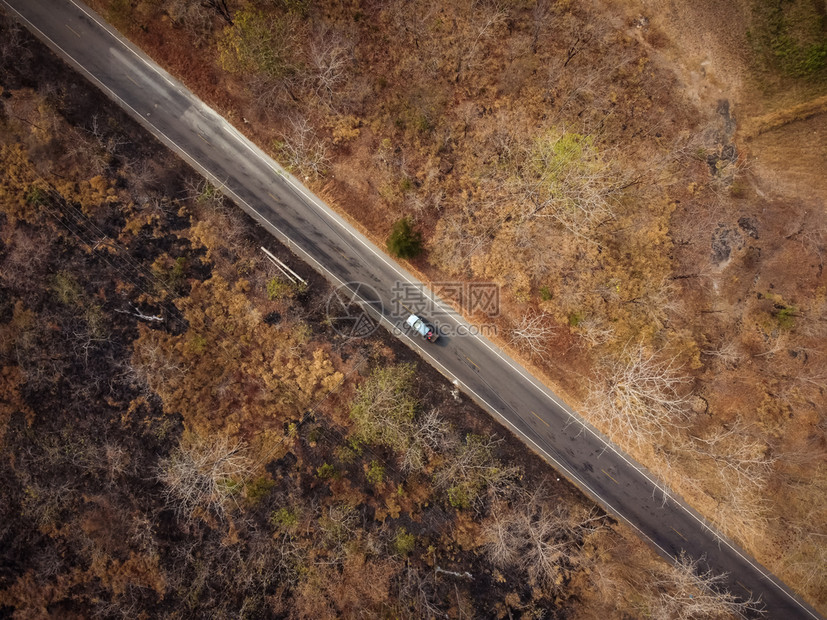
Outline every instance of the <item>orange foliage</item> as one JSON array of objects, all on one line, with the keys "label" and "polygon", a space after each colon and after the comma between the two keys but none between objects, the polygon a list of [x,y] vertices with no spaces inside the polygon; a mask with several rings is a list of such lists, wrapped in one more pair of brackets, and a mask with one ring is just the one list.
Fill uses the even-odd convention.
[{"label": "orange foliage", "polygon": [[194,285],[190,296],[177,302],[190,328],[182,335],[172,335],[143,328],[135,346],[134,363],[142,369],[150,385],[162,397],[166,412],[181,412],[187,428],[204,436],[219,431],[248,438],[266,429],[277,430],[287,421],[299,418],[306,409],[341,381],[341,376],[321,348],[312,348],[287,325],[271,326],[263,322],[261,315],[238,284],[233,288],[219,275]]}]

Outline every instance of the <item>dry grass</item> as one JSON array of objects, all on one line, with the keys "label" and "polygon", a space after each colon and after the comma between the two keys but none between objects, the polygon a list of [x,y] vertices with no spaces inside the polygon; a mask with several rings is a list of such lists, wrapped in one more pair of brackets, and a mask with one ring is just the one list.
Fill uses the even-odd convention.
[{"label": "dry grass", "polygon": [[[417,21],[394,4],[377,19],[374,32],[390,32],[408,44],[389,46],[387,37],[368,35],[357,57],[370,74],[353,75],[352,84],[368,93],[358,113],[363,121],[357,135],[337,144],[324,193],[380,246],[393,220],[412,213],[428,239],[440,217],[466,209],[479,216],[487,207],[495,220],[508,218],[502,203],[486,199],[482,178],[490,181],[526,140],[550,124],[574,123],[585,134],[598,126],[608,152],[627,167],[651,171],[651,191],[628,198],[628,217],[616,225],[624,237],[612,264],[624,286],[630,269],[656,264],[647,257],[669,255],[671,262],[657,265],[649,280],[680,276],[657,294],[621,306],[650,311],[612,316],[614,322],[681,355],[707,403],[707,417],[698,416],[692,431],[702,434],[747,414],[775,449],[798,450],[783,437],[823,436],[824,400],[815,383],[796,380],[824,362],[824,339],[811,330],[823,320],[815,309],[823,294],[824,198],[827,188],[823,91],[811,84],[789,89],[790,79],[778,77],[755,78],[745,34],[751,18],[751,2],[607,0],[593,12],[574,2],[570,13],[556,16],[548,56],[531,59],[531,39],[508,36],[503,22],[450,24],[458,9],[427,2],[428,20]],[[240,125],[242,117],[255,120],[242,128],[265,146],[279,133],[279,121],[256,112],[237,81],[213,70],[209,63],[186,64],[184,47],[162,22],[152,22],[149,35],[133,33],[212,104]],[[815,604],[827,605],[827,592],[822,580],[801,581],[799,572],[778,562],[787,544],[807,539],[794,529],[804,516],[794,506],[806,504],[810,491],[804,486],[794,488],[799,503],[782,500],[778,473],[765,491],[770,511],[744,515],[742,525],[721,524],[729,533],[748,532],[755,544],[741,537],[764,563],[788,576]],[[576,381],[600,356],[615,355],[619,346],[589,349],[561,317],[551,348],[566,354],[545,363],[531,358],[526,365],[550,384],[561,387],[575,406],[584,389]],[[653,446],[633,448],[632,452],[710,516],[722,500],[713,475],[696,466],[657,461]],[[503,325],[519,323],[519,318],[539,306],[529,283],[506,291]],[[521,268],[510,239],[502,237],[500,263],[486,273],[511,283]],[[573,48],[564,38],[579,31],[593,36],[594,47],[576,56],[568,73],[560,58]],[[564,276],[569,280],[607,271],[604,263],[585,270],[586,258],[571,253],[580,269]],[[618,285],[587,292],[601,304],[617,303]],[[411,266],[422,280],[440,280],[445,275],[423,261]],[[738,130],[734,136],[719,112],[721,100],[727,100]],[[712,243],[728,243],[726,260],[712,260]],[[647,218],[643,205],[663,205],[668,200],[671,209]],[[479,55],[476,47],[488,37],[504,42]],[[352,20],[349,10],[337,5],[327,18]],[[318,115],[319,132],[331,131],[335,120]],[[582,303],[583,293],[571,287],[572,304]],[[645,257],[636,263],[623,261],[635,251]],[[663,245],[649,256],[654,239]],[[787,525],[771,529],[770,518]]]}]

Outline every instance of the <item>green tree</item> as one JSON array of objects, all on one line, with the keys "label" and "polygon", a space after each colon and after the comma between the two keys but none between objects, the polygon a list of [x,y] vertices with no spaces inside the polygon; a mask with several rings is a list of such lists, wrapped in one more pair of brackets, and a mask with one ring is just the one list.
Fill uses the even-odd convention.
[{"label": "green tree", "polygon": [[396,257],[406,259],[414,258],[420,255],[423,249],[422,233],[414,229],[408,217],[406,217],[396,222],[387,240],[387,247],[389,252]]},{"label": "green tree", "polygon": [[553,128],[535,138],[527,154],[527,161],[518,185],[528,207],[527,217],[549,217],[568,229],[582,232],[597,221],[603,220],[611,210],[609,200],[615,188],[616,182],[609,163],[602,157],[594,143],[594,137]]}]

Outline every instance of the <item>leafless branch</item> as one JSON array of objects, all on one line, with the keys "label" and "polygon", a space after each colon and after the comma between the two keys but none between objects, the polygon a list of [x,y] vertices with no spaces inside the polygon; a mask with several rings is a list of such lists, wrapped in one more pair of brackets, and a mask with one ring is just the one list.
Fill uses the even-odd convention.
[{"label": "leafless branch", "polygon": [[549,316],[544,312],[540,313],[530,313],[523,316],[519,324],[512,331],[511,343],[520,348],[526,351],[531,355],[543,359],[548,351],[548,340],[553,334],[555,330],[553,326],[548,323]]},{"label": "leafless branch", "polygon": [[635,443],[642,444],[654,438],[672,434],[689,417],[689,394],[685,388],[692,379],[680,372],[681,367],[675,358],[664,359],[657,354],[646,350],[641,344],[626,347],[618,358],[605,361],[597,379],[591,382],[589,402],[596,418],[606,426],[611,434],[620,437],[626,437]]}]

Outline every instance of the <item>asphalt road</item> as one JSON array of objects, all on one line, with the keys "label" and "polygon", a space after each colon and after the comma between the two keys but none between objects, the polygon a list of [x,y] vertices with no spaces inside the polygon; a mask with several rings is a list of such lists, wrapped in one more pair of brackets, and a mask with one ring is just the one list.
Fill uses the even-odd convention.
[{"label": "asphalt road", "polygon": [[[215,181],[239,206],[269,229],[279,240],[335,284],[360,282],[359,292],[374,303],[367,305],[388,329],[400,328],[407,314],[399,306],[399,288],[416,290],[417,280],[335,214],[184,87],[127,42],[87,7],[71,0],[0,0],[32,31],[193,166]],[[577,486],[615,516],[629,524],[662,555],[674,557],[682,551],[705,560],[714,571],[729,573],[729,590],[740,596],[760,597],[771,619],[819,618],[815,611],[748,555],[709,526],[704,519],[656,481],[652,475],[585,422],[540,382],[486,339],[473,336],[446,335],[433,345],[402,331],[401,338]],[[451,334],[470,326],[437,301],[437,306],[422,313]],[[419,307],[405,292],[405,305]]]}]

